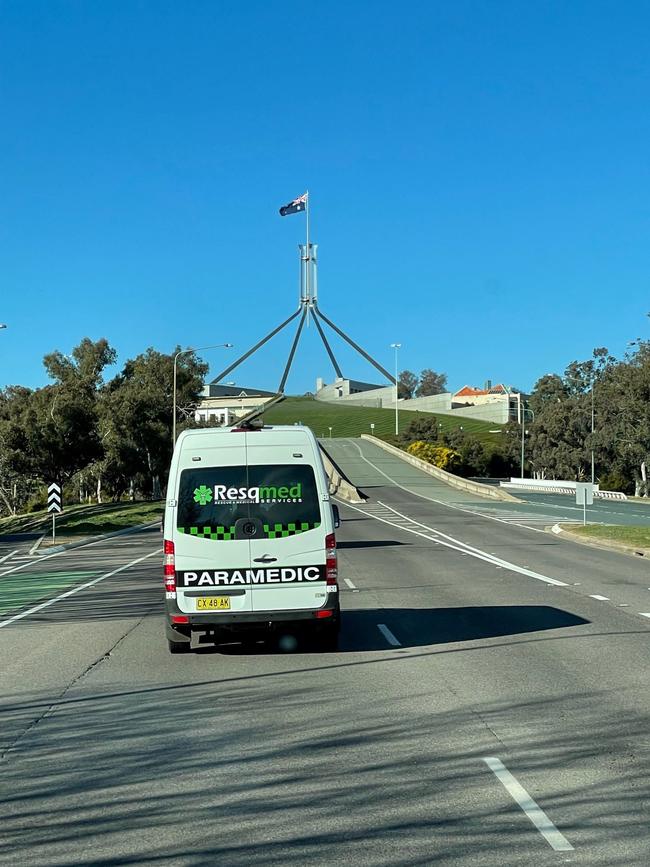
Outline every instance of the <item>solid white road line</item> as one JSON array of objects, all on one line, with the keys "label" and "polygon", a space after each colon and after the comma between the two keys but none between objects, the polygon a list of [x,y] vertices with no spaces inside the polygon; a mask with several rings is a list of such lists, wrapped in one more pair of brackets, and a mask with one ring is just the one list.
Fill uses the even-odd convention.
[{"label": "solid white road line", "polygon": [[0,558],[0,563],[5,561],[13,556],[18,553],[20,549],[15,549],[17,550],[12,551]]},{"label": "solid white road line", "polygon": [[347,584],[350,589],[354,590],[357,588],[356,587],[352,581],[350,579],[344,578],[344,582]]},{"label": "solid white road line", "polygon": [[605,596],[597,594],[589,594],[591,599],[592,598],[599,601],[610,601],[609,597],[605,597]]},{"label": "solid white road line", "polygon": [[[409,522],[435,534],[437,538],[433,539],[416,530],[404,527],[400,528],[415,534],[457,551],[464,551],[471,556],[497,566],[544,582],[556,586],[568,586],[566,582],[546,576],[515,564],[476,548],[451,536],[429,527],[409,517]],[[390,507],[386,507],[402,517],[406,517]]]},{"label": "solid white road line", "polygon": [[387,626],[383,624],[378,624],[378,628],[387,641],[391,646],[402,646],[400,641],[398,640]]},{"label": "solid white road line", "polygon": [[650,618],[650,612],[640,612],[640,615],[646,617],[646,618]]},{"label": "solid white road line", "polygon": [[[478,549],[460,540],[439,531],[409,517],[410,522],[427,530],[447,540],[453,544],[446,546],[453,548],[458,545],[462,546],[462,550],[466,551],[470,556],[474,556],[494,564],[499,568],[505,568],[550,584],[557,586],[569,586],[564,582],[546,576],[505,560],[493,554],[489,554],[481,549]],[[399,515],[402,514],[389,506],[387,508]],[[439,544],[446,545],[438,537],[437,540]]]},{"label": "solid white road line", "polygon": [[105,579],[113,576],[157,554],[161,553],[162,549],[158,549],[146,555],[130,562],[110,572],[100,576],[86,583],[75,587],[58,596],[37,605],[27,610],[0,622],[0,628],[2,628],[31,615],[37,612],[96,584]]},{"label": "solid white road line", "polygon": [[[395,480],[364,456],[361,449],[358,444],[353,443],[361,458],[397,487],[405,491],[430,502],[434,502],[445,507],[481,517],[511,526],[512,524],[498,517],[439,500],[435,498],[427,496],[416,491],[401,484]],[[525,524],[519,524],[520,527],[534,532],[546,534],[545,530],[528,526]],[[522,515],[522,520],[526,519],[526,515]]]},{"label": "solid white road line", "polygon": [[529,794],[498,758],[494,757],[485,757],[484,761],[511,796],[555,851],[572,851],[574,848]]},{"label": "solid white road line", "polygon": [[[120,537],[110,537],[106,538],[101,538],[78,545],[73,549],[65,549],[45,554],[37,561],[39,565],[47,559],[83,549],[109,542],[117,543],[117,548],[122,544],[128,544],[128,541],[123,543]],[[30,560],[0,573],[0,579],[12,573],[34,565],[35,561]],[[144,525],[133,533],[139,532],[143,529],[155,526],[158,522],[154,522],[150,525]]]},{"label": "solid white road line", "polygon": [[[33,566],[36,561],[32,560],[27,561],[22,563],[21,564],[5,570],[0,574],[0,578],[2,578],[17,571]],[[60,551],[44,555],[38,562],[39,564],[43,561],[52,557],[58,556],[62,553],[66,553],[64,551]]]}]

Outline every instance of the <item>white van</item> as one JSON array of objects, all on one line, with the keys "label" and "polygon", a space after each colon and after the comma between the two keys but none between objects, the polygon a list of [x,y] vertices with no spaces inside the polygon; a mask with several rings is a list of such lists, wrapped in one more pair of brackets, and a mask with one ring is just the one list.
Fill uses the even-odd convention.
[{"label": "white van", "polygon": [[317,442],[311,430],[302,426],[268,426],[186,430],[178,437],[170,468],[164,524],[164,572],[166,596],[166,631],[170,653],[183,653],[191,650],[192,633],[214,634],[215,641],[252,637],[275,631],[311,633],[325,649],[336,649],[340,620],[335,529],[338,524],[338,510],[330,501],[327,478]]}]

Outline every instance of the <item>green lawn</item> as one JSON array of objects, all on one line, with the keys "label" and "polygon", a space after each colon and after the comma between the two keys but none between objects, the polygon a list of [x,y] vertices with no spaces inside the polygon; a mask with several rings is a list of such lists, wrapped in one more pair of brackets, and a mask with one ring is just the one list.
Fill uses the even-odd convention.
[{"label": "green lawn", "polygon": [[[98,535],[158,520],[162,515],[165,504],[161,501],[156,502],[132,502],[108,503],[100,505],[78,505],[67,506],[61,515],[57,515],[56,522],[57,534],[65,537]],[[0,535],[5,534],[25,532],[50,532],[52,522],[51,515],[46,512],[39,512],[31,514],[0,518]]]},{"label": "green lawn", "polygon": [[[277,404],[264,414],[264,422],[271,424],[290,424],[300,422],[310,427],[318,437],[330,437],[329,426],[332,426],[332,437],[356,437],[364,433],[371,434],[370,424],[375,423],[374,435],[381,437],[394,437],[395,425],[395,414],[394,410],[325,403],[304,397],[299,398],[291,397]],[[490,434],[489,430],[495,430],[501,426],[491,422],[469,419],[442,413],[426,413],[403,411],[399,413],[400,430],[404,429],[413,418],[435,415],[443,432],[457,429],[462,426],[463,430],[485,442],[494,443],[498,441],[499,434]]]},{"label": "green lawn", "polygon": [[646,527],[632,526],[606,525],[596,525],[578,526],[570,525],[563,528],[577,535],[595,539],[611,540],[636,547],[650,548],[650,528]]}]

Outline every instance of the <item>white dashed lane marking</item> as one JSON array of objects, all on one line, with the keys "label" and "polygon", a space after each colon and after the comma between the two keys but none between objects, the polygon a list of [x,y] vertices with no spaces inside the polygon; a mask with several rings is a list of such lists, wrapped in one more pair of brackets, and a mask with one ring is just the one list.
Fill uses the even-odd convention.
[{"label": "white dashed lane marking", "polygon": [[402,646],[400,641],[396,638],[389,628],[384,624],[378,624],[378,628],[384,637],[391,646]]},{"label": "white dashed lane marking", "polygon": [[524,788],[497,757],[487,757],[483,760],[506,790],[549,844],[556,851],[572,851],[574,848]]}]

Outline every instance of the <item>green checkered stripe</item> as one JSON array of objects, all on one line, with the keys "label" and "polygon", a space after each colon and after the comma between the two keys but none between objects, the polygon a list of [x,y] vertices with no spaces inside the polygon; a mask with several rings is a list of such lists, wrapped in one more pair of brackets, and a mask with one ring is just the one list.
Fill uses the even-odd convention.
[{"label": "green checkered stripe", "polygon": [[282,538],[299,534],[319,527],[321,522],[297,522],[293,523],[283,524],[277,523],[272,525],[268,524],[263,524],[264,534],[268,539]]},{"label": "green checkered stripe", "polygon": [[[321,522],[293,522],[286,524],[277,523],[272,525],[268,524],[263,525],[264,536],[270,539],[283,538],[299,534],[319,527]],[[217,526],[213,527],[207,526],[202,528],[192,527],[177,527],[178,532],[200,538],[209,539],[215,541],[227,541],[235,539],[235,526]]]},{"label": "green checkered stripe", "polygon": [[207,526],[200,529],[196,527],[192,527],[186,528],[182,527],[178,527],[178,532],[201,538],[217,541],[227,541],[235,539],[235,526],[223,526],[219,525],[214,527]]}]

